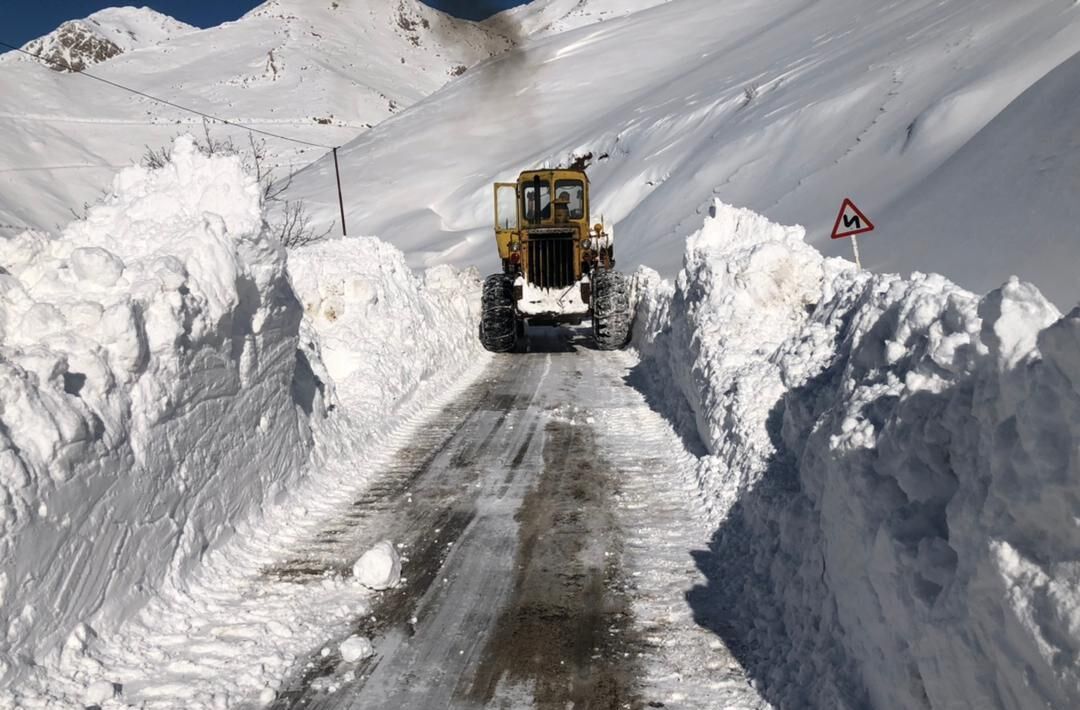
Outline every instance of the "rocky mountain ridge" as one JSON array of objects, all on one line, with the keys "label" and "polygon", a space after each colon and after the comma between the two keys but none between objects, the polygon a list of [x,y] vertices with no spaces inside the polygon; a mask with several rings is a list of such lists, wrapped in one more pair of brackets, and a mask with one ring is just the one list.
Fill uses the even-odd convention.
[{"label": "rocky mountain ridge", "polygon": [[23,50],[45,61],[50,68],[62,72],[79,72],[131,50],[159,44],[181,34],[193,31],[197,28],[146,7],[116,7],[99,11],[85,18],[66,21],[53,31],[24,45]]}]

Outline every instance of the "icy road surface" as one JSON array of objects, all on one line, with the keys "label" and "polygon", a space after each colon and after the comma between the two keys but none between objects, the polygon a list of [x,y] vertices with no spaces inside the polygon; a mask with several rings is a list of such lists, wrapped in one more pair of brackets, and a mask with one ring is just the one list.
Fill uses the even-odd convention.
[{"label": "icy road surface", "polygon": [[[741,668],[716,636],[695,623],[684,594],[705,580],[690,551],[705,548],[710,533],[689,482],[695,442],[684,442],[634,387],[633,355],[593,351],[585,330],[533,329],[532,353],[495,357],[489,370],[452,405],[437,413],[364,495],[327,527],[263,573],[269,580],[316,581],[328,573],[344,572],[362,551],[381,538],[395,540],[404,558],[402,584],[376,598],[369,612],[346,627],[327,630],[326,641],[286,677],[273,708],[419,708],[469,707],[610,708],[767,708],[750,686]],[[337,651],[341,641],[356,633],[372,639],[375,652],[371,658],[348,664]]]}]

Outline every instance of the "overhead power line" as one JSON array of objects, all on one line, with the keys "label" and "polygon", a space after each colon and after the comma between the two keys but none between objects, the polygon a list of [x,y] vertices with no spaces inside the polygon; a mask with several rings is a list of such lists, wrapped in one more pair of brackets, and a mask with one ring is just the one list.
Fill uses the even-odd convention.
[{"label": "overhead power line", "polygon": [[127,166],[125,165],[113,165],[104,163],[96,165],[92,164],[40,166],[32,167],[31,166],[10,168],[0,168],[0,174],[5,173],[30,172],[47,172],[63,170],[70,170],[93,169],[97,170],[106,169],[116,170]]},{"label": "overhead power line", "polygon": [[[85,71],[75,73],[155,102],[214,121],[254,133],[279,139],[297,144],[331,151],[333,156],[343,236],[347,236],[343,195],[338,159],[338,146],[329,146],[293,138],[239,123],[178,104]],[[8,43],[0,41],[0,46],[52,65],[61,69],[69,69],[60,62],[39,56]]]},{"label": "overhead power line", "polygon": [[[227,125],[263,135],[276,138],[294,143],[332,151],[335,147],[293,138],[239,123],[203,112],[147,93],[85,71],[74,73],[167,106]],[[70,68],[57,61],[44,57],[39,56],[13,45],[0,41],[0,46],[65,70]]]}]

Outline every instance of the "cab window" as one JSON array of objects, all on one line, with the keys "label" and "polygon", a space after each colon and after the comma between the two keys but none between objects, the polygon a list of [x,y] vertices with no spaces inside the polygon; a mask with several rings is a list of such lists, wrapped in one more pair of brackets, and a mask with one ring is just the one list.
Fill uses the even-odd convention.
[{"label": "cab window", "polygon": [[512,184],[498,185],[496,189],[496,229],[505,230],[517,229],[518,216],[516,206],[516,186]]},{"label": "cab window", "polygon": [[582,182],[577,180],[558,180],[556,184],[555,194],[557,203],[566,202],[568,206],[569,218],[575,220],[584,219],[584,186]]}]

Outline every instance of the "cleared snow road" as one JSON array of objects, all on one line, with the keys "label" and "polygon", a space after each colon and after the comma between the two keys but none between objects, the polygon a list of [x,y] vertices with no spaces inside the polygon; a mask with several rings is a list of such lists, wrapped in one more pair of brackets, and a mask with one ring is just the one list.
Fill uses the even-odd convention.
[{"label": "cleared snow road", "polygon": [[[765,707],[718,638],[694,624],[684,594],[703,579],[689,553],[704,546],[709,533],[685,477],[694,460],[684,443],[631,385],[635,362],[631,354],[593,352],[583,331],[544,329],[533,332],[532,353],[494,358],[492,367],[457,400],[430,419],[365,495],[285,560],[264,570],[267,578],[302,581],[341,571],[378,538],[398,542],[404,558],[402,585],[380,595],[369,614],[327,634],[326,653],[320,647],[285,680],[275,708],[409,708],[482,707],[516,708]],[[358,663],[345,663],[336,650],[341,640],[356,632],[373,639],[376,655]]]}]

